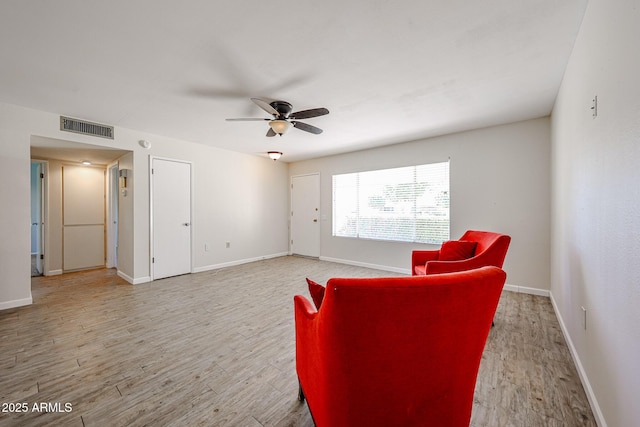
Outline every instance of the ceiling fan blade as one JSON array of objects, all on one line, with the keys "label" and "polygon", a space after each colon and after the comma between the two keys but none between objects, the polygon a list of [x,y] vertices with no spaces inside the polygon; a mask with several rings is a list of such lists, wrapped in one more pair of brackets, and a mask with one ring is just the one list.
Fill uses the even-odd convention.
[{"label": "ceiling fan blade", "polygon": [[292,113],[290,116],[291,119],[304,119],[316,117],[324,115],[329,114],[329,110],[325,108],[316,108],[312,109],[304,110]]},{"label": "ceiling fan blade", "polygon": [[291,122],[295,128],[296,127],[301,130],[315,134],[320,134],[323,132],[322,129],[316,127],[302,122],[292,121]]},{"label": "ceiling fan blade", "polygon": [[226,121],[269,121],[273,119],[267,118],[227,118]]},{"label": "ceiling fan blade", "polygon": [[269,128],[268,133],[267,131],[266,137],[273,137],[277,135],[273,129],[271,128]]},{"label": "ceiling fan blade", "polygon": [[259,98],[251,98],[252,101],[261,108],[265,111],[272,115],[276,117],[280,116],[279,115],[278,111],[274,108],[266,101]]}]

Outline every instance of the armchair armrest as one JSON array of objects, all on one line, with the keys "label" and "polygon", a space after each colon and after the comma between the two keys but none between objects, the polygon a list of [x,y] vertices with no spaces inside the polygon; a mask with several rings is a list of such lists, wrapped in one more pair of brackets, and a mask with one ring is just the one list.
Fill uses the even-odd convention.
[{"label": "armchair armrest", "polygon": [[295,315],[297,316],[299,315],[308,319],[311,320],[317,315],[317,310],[313,304],[308,299],[301,295],[294,295],[294,305]]},{"label": "armchair armrest", "polygon": [[302,295],[294,295],[295,332],[296,360],[296,371],[298,378],[300,387],[299,394],[299,399],[309,393],[317,393],[316,388],[319,387],[319,382],[316,378],[318,367],[323,365],[323,348],[318,337],[318,312],[314,304]]},{"label": "armchair armrest", "polygon": [[415,275],[415,266],[419,265],[423,266],[429,261],[437,260],[439,257],[439,250],[414,250],[412,253],[412,260],[411,267],[412,275]]},{"label": "armchair armrest", "polygon": [[295,330],[296,344],[296,366],[299,377],[307,377],[309,374],[308,370],[310,367],[310,359],[315,359],[320,352],[318,338],[318,323],[318,312],[313,303],[303,296],[299,295],[294,295],[294,302]]}]

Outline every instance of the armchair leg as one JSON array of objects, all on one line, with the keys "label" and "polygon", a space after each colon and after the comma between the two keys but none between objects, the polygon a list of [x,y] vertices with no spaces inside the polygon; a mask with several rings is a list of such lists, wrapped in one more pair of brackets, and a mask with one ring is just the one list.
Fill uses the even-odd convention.
[{"label": "armchair leg", "polygon": [[300,402],[304,402],[305,398],[305,396],[302,388],[300,382],[299,384],[298,399]]}]

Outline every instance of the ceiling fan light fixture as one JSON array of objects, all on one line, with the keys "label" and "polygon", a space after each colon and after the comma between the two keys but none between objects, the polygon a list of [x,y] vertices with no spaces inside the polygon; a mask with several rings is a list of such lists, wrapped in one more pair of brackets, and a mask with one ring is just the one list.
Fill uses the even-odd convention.
[{"label": "ceiling fan light fixture", "polygon": [[283,154],[282,152],[270,151],[268,153],[269,158],[270,158],[275,161],[279,159],[282,155]]},{"label": "ceiling fan light fixture", "polygon": [[282,135],[289,129],[292,125],[289,121],[281,119],[277,119],[269,121],[270,128],[271,127],[275,133],[281,136]]}]

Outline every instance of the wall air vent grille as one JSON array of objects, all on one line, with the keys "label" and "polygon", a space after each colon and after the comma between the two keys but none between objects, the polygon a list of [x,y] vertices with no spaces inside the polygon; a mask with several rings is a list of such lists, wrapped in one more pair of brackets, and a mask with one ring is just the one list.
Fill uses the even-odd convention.
[{"label": "wall air vent grille", "polygon": [[60,116],[60,130],[99,137],[111,139],[114,139],[114,128],[110,126],[84,121],[67,117]]}]

